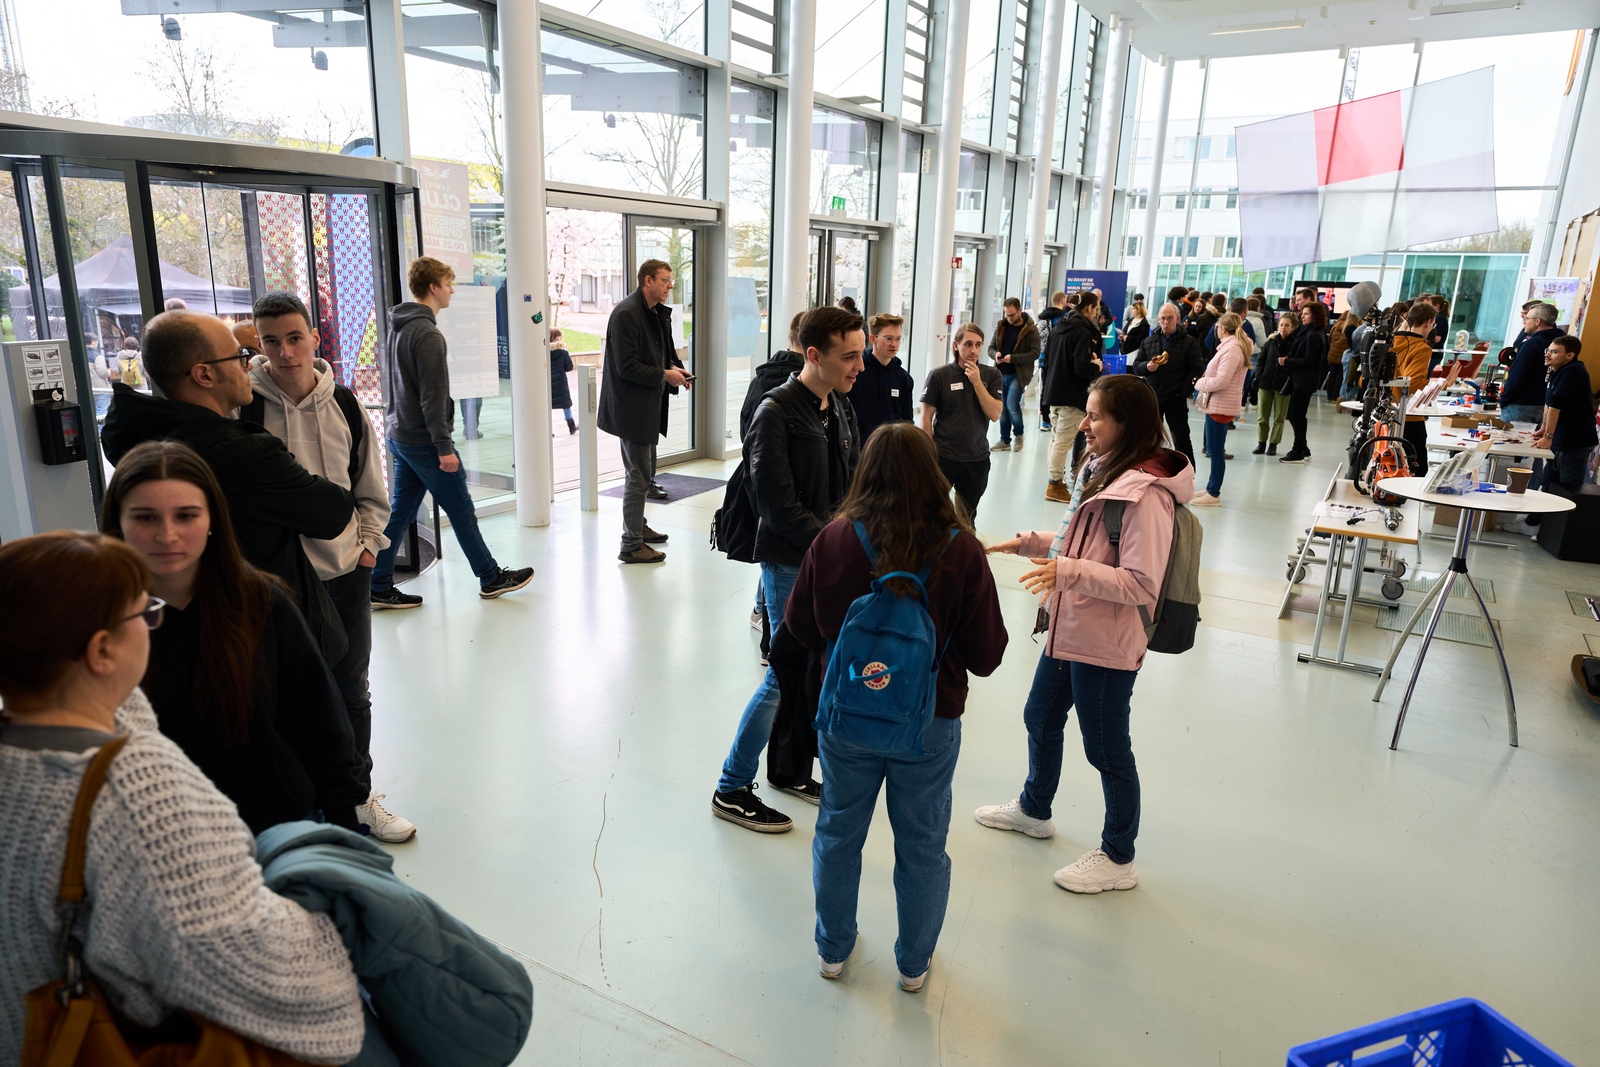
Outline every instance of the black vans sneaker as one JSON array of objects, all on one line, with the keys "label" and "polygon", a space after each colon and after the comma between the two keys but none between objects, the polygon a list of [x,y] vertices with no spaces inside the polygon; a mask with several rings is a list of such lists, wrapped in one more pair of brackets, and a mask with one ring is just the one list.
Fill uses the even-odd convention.
[{"label": "black vans sneaker", "polygon": [[530,567],[513,570],[501,568],[496,577],[480,586],[480,597],[484,599],[492,599],[521,589],[531,582],[535,570]]},{"label": "black vans sneaker", "polygon": [[419,595],[407,594],[394,587],[382,590],[372,590],[370,594],[371,606],[373,610],[387,610],[416,608],[422,606],[423,598]]},{"label": "black vans sneaker", "polygon": [[809,778],[804,782],[788,786],[782,786],[769,782],[774,788],[797,797],[813,805],[819,805],[823,785],[813,779]]},{"label": "black vans sneaker", "polygon": [[718,817],[760,833],[782,833],[793,829],[793,822],[789,817],[767,806],[755,796],[754,783],[729,792],[713,792],[712,811]]}]

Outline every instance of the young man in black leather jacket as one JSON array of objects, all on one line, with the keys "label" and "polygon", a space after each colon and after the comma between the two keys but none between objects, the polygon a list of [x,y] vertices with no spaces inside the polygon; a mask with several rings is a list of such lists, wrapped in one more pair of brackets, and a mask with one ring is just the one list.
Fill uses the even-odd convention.
[{"label": "young man in black leather jacket", "polygon": [[[858,428],[847,394],[862,371],[866,339],[862,317],[838,307],[818,307],[806,313],[799,326],[797,347],[805,353],[805,366],[785,383],[769,392],[758,407],[743,442],[746,481],[758,518],[754,555],[762,570],[763,599],[772,634],[776,634],[806,551],[847,492],[860,452]],[[780,833],[792,829],[793,821],[756,798],[754,780],[762,751],[768,744],[779,701],[778,679],[770,668],[743,713],[711,803],[715,816],[759,832]],[[781,789],[817,805],[822,786],[810,779],[803,783],[779,785]]]}]

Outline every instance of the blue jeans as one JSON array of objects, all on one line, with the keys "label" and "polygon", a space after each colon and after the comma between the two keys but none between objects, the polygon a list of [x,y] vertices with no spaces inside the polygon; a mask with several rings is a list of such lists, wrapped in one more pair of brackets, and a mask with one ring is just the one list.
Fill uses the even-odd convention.
[{"label": "blue jeans", "polygon": [[926,971],[945,917],[952,864],[945,850],[952,805],[952,780],[960,748],[961,720],[935,718],[926,733],[923,756],[914,760],[888,759],[833,740],[825,732],[817,735],[824,785],[814,836],[813,873],[817,915],[815,938],[820,957],[831,963],[842,962],[852,953],[857,933],[856,917],[861,867],[861,852],[873,816],[880,785],[887,782],[886,808],[894,836],[895,854],[894,880],[899,932],[894,949],[900,973],[914,977]]},{"label": "blue jeans", "polygon": [[372,574],[372,591],[383,591],[393,587],[394,563],[402,537],[415,518],[425,493],[430,493],[449,517],[458,542],[480,584],[490,582],[498,573],[498,564],[481,536],[463,466],[452,473],[439,468],[439,454],[435,446],[403,444],[390,437],[387,442],[392,467],[391,516],[385,531],[389,546],[377,554]]},{"label": "blue jeans", "polygon": [[1004,392],[1002,412],[999,422],[1002,443],[1010,443],[1013,434],[1019,439],[1023,436],[1025,429],[1022,405],[1023,388],[1017,375],[1004,375]]},{"label": "blue jeans", "polygon": [[[763,750],[767,747],[779,702],[779,687],[775,673],[769,666],[762,682],[748,703],[739,723],[734,741],[725,761],[717,791],[729,792],[753,783]],[[768,563],[761,563],[763,605],[768,619],[770,633],[775,635],[782,621],[784,608],[797,579],[800,567]]]},{"label": "blue jeans", "polygon": [[1221,423],[1206,415],[1203,419],[1203,436],[1204,446],[1210,460],[1210,473],[1205,491],[1213,496],[1218,496],[1223,482],[1226,463],[1225,456],[1226,436],[1230,423]]},{"label": "blue jeans", "polygon": [[1116,864],[1132,863],[1140,815],[1140,790],[1129,730],[1130,704],[1137,671],[1111,669],[1078,662],[1052,659],[1047,652],[1041,657],[1024,710],[1024,721],[1029,737],[1029,773],[1018,802],[1029,817],[1049,820],[1060,777],[1063,754],[1064,730],[1070,709],[1076,704],[1086,759],[1101,775],[1106,810],[1100,846]]}]

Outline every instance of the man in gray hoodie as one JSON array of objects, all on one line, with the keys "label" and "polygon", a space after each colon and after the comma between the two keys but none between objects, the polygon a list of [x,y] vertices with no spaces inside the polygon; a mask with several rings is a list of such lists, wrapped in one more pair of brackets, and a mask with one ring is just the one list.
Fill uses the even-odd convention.
[{"label": "man in gray hoodie", "polygon": [[294,293],[270,292],[254,302],[253,325],[241,323],[233,328],[242,345],[264,352],[251,360],[249,375],[254,399],[239,411],[241,420],[260,425],[284,443],[309,472],[351,491],[357,507],[342,533],[333,539],[316,539],[301,535],[301,545],[333,603],[348,640],[348,652],[330,667],[347,711],[369,796],[356,809],[357,817],[376,839],[393,844],[409,840],[417,833],[413,823],[387,810],[372,788],[370,748],[372,717],[369,671],[371,648],[371,573],[377,554],[389,543],[382,533],[390,518],[380,441],[354,393],[337,382],[333,368],[316,354],[321,340],[302,301]]},{"label": "man in gray hoodie", "polygon": [[383,535],[389,542],[377,555],[372,577],[371,604],[376,609],[419,607],[423,599],[393,588],[393,570],[399,542],[414,519],[425,493],[430,493],[450,518],[455,535],[480,584],[480,596],[488,600],[525,587],[533,577],[533,568],[501,569],[482,538],[463,469],[452,438],[454,405],[450,396],[446,340],[437,325],[436,314],[449,306],[454,288],[454,270],[441,261],[425,255],[410,263],[407,285],[415,299],[388,310],[389,333],[380,364],[386,395],[386,426],[392,473],[391,514]]}]

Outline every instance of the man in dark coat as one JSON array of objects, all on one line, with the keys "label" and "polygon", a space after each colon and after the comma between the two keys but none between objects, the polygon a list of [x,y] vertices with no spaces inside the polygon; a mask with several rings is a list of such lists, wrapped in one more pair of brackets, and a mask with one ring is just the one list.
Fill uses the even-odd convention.
[{"label": "man in dark coat", "polygon": [[1002,373],[1005,392],[1000,423],[1001,441],[992,447],[992,451],[1021,451],[1025,427],[1022,411],[1022,396],[1032,379],[1034,368],[1042,349],[1042,338],[1034,320],[1024,312],[1019,298],[1011,297],[1004,302],[1004,314],[997,324],[987,350],[994,364]]},{"label": "man in dark coat", "polygon": [[773,353],[766,362],[755,368],[739,416],[740,440],[747,435],[756,410],[767,393],[788,381],[791,376],[799,372],[805,363],[805,356],[798,349],[798,332],[799,324],[805,313],[801,312],[792,317],[787,338],[788,348]]},{"label": "man in dark coat", "polygon": [[1041,337],[1041,353],[1038,363],[1041,385],[1040,398],[1041,430],[1048,432],[1052,429],[1049,406],[1043,399],[1048,395],[1051,365],[1048,342],[1055,325],[1065,313],[1067,297],[1066,292],[1058,291],[1051,295],[1050,302],[1038,315],[1038,326]]},{"label": "man in dark coat", "polygon": [[863,445],[877,427],[886,423],[912,420],[915,382],[898,356],[903,340],[903,319],[899,316],[878,313],[869,322],[869,346],[864,358],[863,369],[850,393],[850,402],[855,412]]},{"label": "man in dark coat", "polygon": [[1070,502],[1071,489],[1065,482],[1069,451],[1075,453],[1082,438],[1080,425],[1085,417],[1089,386],[1103,371],[1103,334],[1098,320],[1099,302],[1092,292],[1079,293],[1077,305],[1055,320],[1046,351],[1047,369],[1041,403],[1051,410],[1052,436],[1048,464],[1047,501]]},{"label": "man in dark coat", "polygon": [[676,354],[671,327],[671,310],[665,302],[673,287],[673,269],[664,261],[652,259],[641,264],[638,274],[639,287],[616,305],[609,318],[604,346],[602,387],[597,414],[597,427],[619,439],[626,477],[623,501],[624,529],[619,557],[624,563],[653,563],[665,560],[665,553],[648,546],[666,542],[668,536],[651,530],[644,521],[644,502],[654,482],[658,438],[668,433],[668,394],[690,386],[692,381]]},{"label": "man in dark coat", "polygon": [[1208,361],[1201,345],[1182,328],[1179,309],[1172,303],[1162,305],[1157,317],[1158,328],[1146,338],[1131,366],[1131,372],[1144,378],[1154,389],[1175,450],[1180,451],[1194,464],[1192,440],[1188,418],[1188,401],[1195,380],[1204,374]]},{"label": "man in dark coat", "polygon": [[290,587],[329,665],[344,657],[348,644],[337,611],[302,546],[300,535],[325,541],[342,536],[355,511],[356,499],[348,489],[309,473],[292,457],[284,443],[259,425],[228,418],[230,413],[254,399],[247,365],[251,355],[241,348],[226,323],[212,316],[180,310],[163,313],[150,320],[144,331],[142,357],[147,372],[166,397],[154,397],[117,383],[100,439],[106,456],[114,465],[137,444],[160,439],[182,441],[206,460],[219,481],[240,548],[249,562],[283,580]]}]

